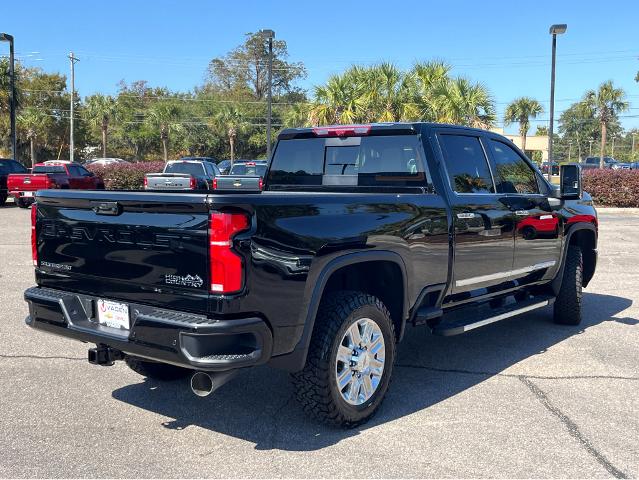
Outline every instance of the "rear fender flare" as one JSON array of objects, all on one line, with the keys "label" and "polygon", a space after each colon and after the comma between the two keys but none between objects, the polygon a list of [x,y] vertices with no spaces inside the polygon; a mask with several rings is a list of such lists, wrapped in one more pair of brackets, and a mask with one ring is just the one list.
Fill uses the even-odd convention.
[{"label": "rear fender flare", "polygon": [[308,278],[315,285],[310,295],[304,323],[304,327],[301,338],[292,353],[295,366],[289,365],[289,369],[293,371],[303,368],[306,358],[320,302],[327,284],[332,274],[341,268],[355,264],[377,261],[386,261],[394,263],[400,268],[403,284],[402,315],[401,322],[402,330],[408,314],[408,289],[406,267],[400,255],[390,251],[372,251],[346,254],[333,259],[326,264],[315,279]]}]

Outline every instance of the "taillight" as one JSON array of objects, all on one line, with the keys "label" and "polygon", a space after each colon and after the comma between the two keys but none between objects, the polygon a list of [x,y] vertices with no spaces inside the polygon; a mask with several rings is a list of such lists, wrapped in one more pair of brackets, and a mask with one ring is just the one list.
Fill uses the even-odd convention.
[{"label": "taillight", "polygon": [[212,189],[215,190],[218,188],[218,182],[217,178],[214,177],[212,183]]},{"label": "taillight", "polygon": [[143,182],[144,188],[146,189],[148,185],[148,179],[145,175]]},{"label": "taillight", "polygon": [[210,214],[209,243],[210,283],[210,292],[218,294],[226,294],[236,292],[242,289],[243,283],[243,265],[242,258],[232,250],[232,240],[234,235],[249,228],[249,220],[246,215],[238,213],[227,213],[215,212]]},{"label": "taillight", "polygon": [[258,183],[258,187],[260,191],[263,190],[263,177],[260,177]]},{"label": "taillight", "polygon": [[338,126],[316,127],[312,129],[314,136],[334,136],[338,137],[351,136],[359,136],[368,135],[371,129],[371,125],[348,125],[344,126]]},{"label": "taillight", "polygon": [[197,186],[197,181],[195,177],[191,176],[190,179],[190,188],[191,190],[195,190]]},{"label": "taillight", "polygon": [[36,234],[37,210],[37,204],[34,203],[31,207],[31,235],[32,257],[33,265],[37,267],[38,265],[37,237]]}]

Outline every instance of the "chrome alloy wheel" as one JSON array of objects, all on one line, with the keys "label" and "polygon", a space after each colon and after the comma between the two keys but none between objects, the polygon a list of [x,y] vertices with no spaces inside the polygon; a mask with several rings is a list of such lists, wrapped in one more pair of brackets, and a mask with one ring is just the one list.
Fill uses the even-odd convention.
[{"label": "chrome alloy wheel", "polygon": [[361,405],[370,399],[377,389],[381,380],[384,371],[385,357],[385,344],[381,329],[374,321],[368,318],[361,318],[351,324],[344,334],[338,348],[335,368],[337,386],[344,400],[351,405]]}]

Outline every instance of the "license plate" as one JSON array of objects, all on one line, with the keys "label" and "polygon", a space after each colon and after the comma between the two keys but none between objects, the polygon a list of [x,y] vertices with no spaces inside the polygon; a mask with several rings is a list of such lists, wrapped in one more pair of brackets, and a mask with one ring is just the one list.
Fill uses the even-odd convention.
[{"label": "license plate", "polygon": [[23,192],[23,196],[26,197],[32,197],[34,196],[34,192],[30,191],[25,191],[27,192]]},{"label": "license plate", "polygon": [[98,322],[99,324],[114,328],[118,328],[128,330],[130,329],[129,308],[127,304],[98,299]]}]

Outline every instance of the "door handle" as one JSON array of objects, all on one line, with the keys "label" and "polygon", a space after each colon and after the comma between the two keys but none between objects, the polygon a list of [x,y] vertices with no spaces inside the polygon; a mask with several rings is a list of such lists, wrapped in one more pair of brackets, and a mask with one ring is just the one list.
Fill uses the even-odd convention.
[{"label": "door handle", "polygon": [[457,217],[460,219],[466,219],[473,218],[475,217],[475,213],[469,212],[464,212],[462,213],[457,213]]},{"label": "door handle", "polygon": [[515,215],[520,216],[527,216],[529,215],[529,211],[527,210],[516,210],[515,213]]}]

